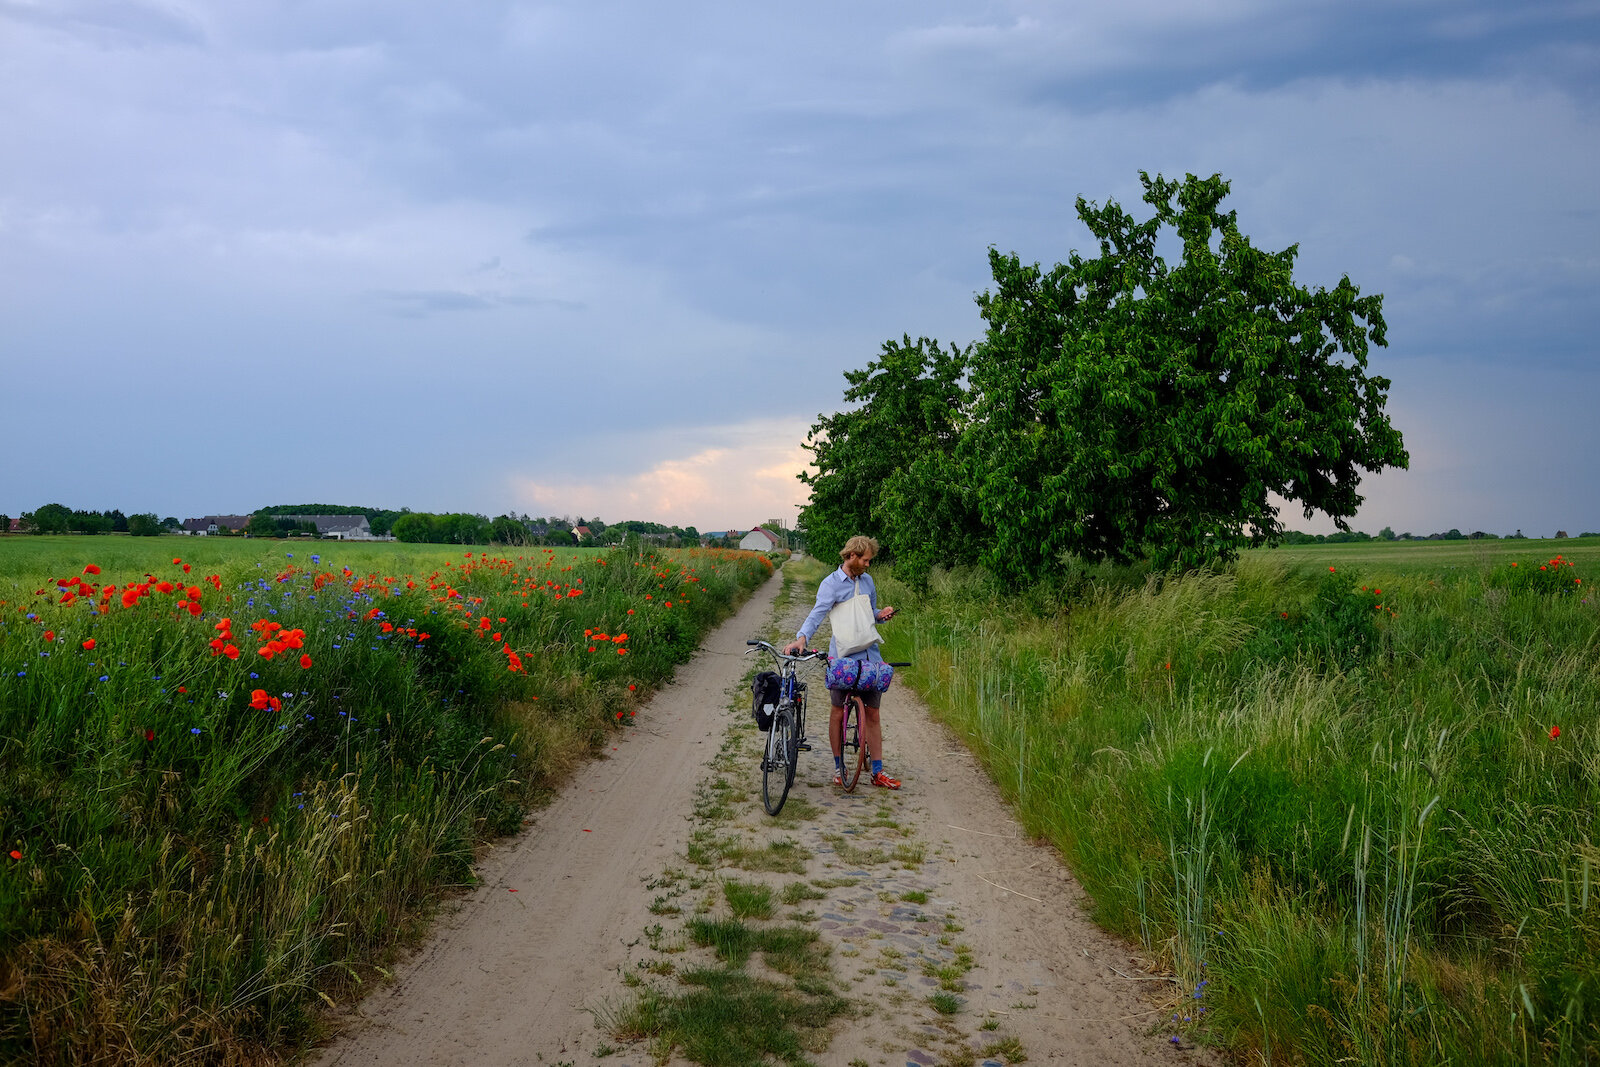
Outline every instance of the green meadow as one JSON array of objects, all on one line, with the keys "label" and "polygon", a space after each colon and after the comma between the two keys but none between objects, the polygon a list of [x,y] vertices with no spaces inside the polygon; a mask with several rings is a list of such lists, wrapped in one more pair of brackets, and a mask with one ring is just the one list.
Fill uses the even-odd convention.
[{"label": "green meadow", "polygon": [[1301,564],[1330,564],[1400,573],[1410,570],[1445,572],[1466,568],[1480,570],[1515,561],[1544,561],[1559,554],[1593,573],[1600,562],[1600,537],[1556,539],[1499,539],[1435,541],[1379,541],[1288,546],[1255,550],[1250,555],[1266,555]]},{"label": "green meadow", "polygon": [[692,654],[701,636],[772,573],[769,559],[746,552],[526,549],[183,538],[0,538],[0,1063],[270,1063],[316,1037],[318,1008],[355,995],[418,933],[440,894],[472,882],[475,846],[519,827],[525,813],[616,731],[629,729],[638,703]]},{"label": "green meadow", "polygon": [[1216,1044],[1256,1064],[1584,1064],[1600,1058],[1600,678],[1600,543],[1572,540],[1321,545],[1254,551],[1227,568],[1172,576],[1106,567],[1082,569],[1051,588],[998,589],[979,572],[936,573],[926,594],[880,575],[883,601],[905,608],[884,652],[916,662],[907,678],[970,744],[1031,831],[1059,847],[1091,897],[1098,922],[1141,945],[1174,982],[1157,1026],[1176,1040]]}]

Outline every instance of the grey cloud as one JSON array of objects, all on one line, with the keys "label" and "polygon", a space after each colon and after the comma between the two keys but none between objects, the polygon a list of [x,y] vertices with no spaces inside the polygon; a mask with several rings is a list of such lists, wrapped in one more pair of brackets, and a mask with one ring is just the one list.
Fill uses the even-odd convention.
[{"label": "grey cloud", "polygon": [[545,308],[573,311],[582,309],[584,305],[580,302],[515,294],[495,294],[454,290],[435,290],[431,291],[373,291],[366,296],[389,313],[407,318],[419,318],[438,313],[490,311],[503,308]]},{"label": "grey cloud", "polygon": [[[424,0],[28,5],[0,0],[0,91],[7,166],[0,176],[0,278],[9,332],[0,377],[51,397],[93,380],[115,395],[204,370],[224,390],[272,413],[285,441],[322,442],[287,469],[339,483],[318,459],[330,449],[363,455],[363,431],[329,442],[299,408],[304,388],[358,389],[381,410],[427,409],[426,459],[397,472],[349,465],[336,478],[383,487],[360,498],[455,508],[498,478],[481,457],[513,453],[519,470],[613,471],[658,455],[672,433],[701,433],[732,402],[751,417],[811,416],[840,402],[842,375],[905,331],[966,343],[982,333],[972,296],[987,286],[987,246],[1050,263],[1086,243],[1072,200],[1116,198],[1139,214],[1137,170],[1225,174],[1243,227],[1263,248],[1301,243],[1300,277],[1385,293],[1392,347],[1374,361],[1432,426],[1472,417],[1519,366],[1576,367],[1596,357],[1594,173],[1598,170],[1596,5],[1428,0],[1394,3],[1138,0],[1068,6],[1039,0],[872,5],[830,0],[806,7],[560,3],[443,5]],[[36,506],[67,471],[92,496],[168,471],[171,485],[204,484],[208,468],[171,447],[87,428],[3,471],[0,511]],[[1432,358],[1488,369],[1433,397],[1417,368]],[[1538,439],[1516,407],[1495,447],[1525,462]],[[594,448],[595,420],[629,427],[628,447]],[[1499,469],[1466,434],[1463,464]],[[1577,448],[1580,483],[1600,476],[1593,453]]]},{"label": "grey cloud", "polygon": [[20,0],[0,0],[0,20],[11,20],[82,38],[100,46],[121,47],[142,47],[154,45],[174,45],[195,46],[206,42],[206,31],[201,21],[178,5],[141,2],[137,0],[58,0],[49,4]]}]

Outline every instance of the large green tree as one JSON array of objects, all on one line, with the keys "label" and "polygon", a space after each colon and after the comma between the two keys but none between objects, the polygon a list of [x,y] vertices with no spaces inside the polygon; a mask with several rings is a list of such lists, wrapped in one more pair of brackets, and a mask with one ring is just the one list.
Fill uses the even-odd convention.
[{"label": "large green tree", "polygon": [[1152,216],[1139,222],[1112,201],[1101,208],[1080,198],[1077,212],[1099,243],[1098,256],[1073,255],[1048,271],[990,251],[996,290],[977,299],[989,329],[970,368],[972,416],[961,450],[983,519],[993,532],[983,561],[1001,577],[1026,578],[1050,572],[1068,555],[1095,560],[1149,557],[1163,564],[1194,564],[1282,536],[1273,494],[1332,517],[1341,529],[1360,504],[1359,473],[1409,463],[1401,438],[1383,412],[1389,380],[1366,374],[1369,346],[1386,344],[1381,295],[1362,296],[1346,276],[1333,289],[1307,288],[1292,278],[1297,245],[1275,253],[1255,249],[1220,205],[1230,186],[1219,176],[1172,181],[1140,174]]},{"label": "large green tree", "polygon": [[958,531],[942,520],[943,511],[922,509],[928,497],[941,497],[945,487],[941,475],[930,470],[948,457],[961,433],[965,395],[962,384],[968,351],[922,337],[913,342],[907,334],[901,342],[885,341],[879,357],[863,370],[846,371],[845,403],[855,406],[832,415],[819,415],[804,445],[813,455],[812,469],[799,476],[811,489],[811,499],[800,515],[809,553],[831,559],[850,536],[860,533],[875,537],[899,560],[910,554],[922,560],[926,544],[938,542],[948,549]]}]

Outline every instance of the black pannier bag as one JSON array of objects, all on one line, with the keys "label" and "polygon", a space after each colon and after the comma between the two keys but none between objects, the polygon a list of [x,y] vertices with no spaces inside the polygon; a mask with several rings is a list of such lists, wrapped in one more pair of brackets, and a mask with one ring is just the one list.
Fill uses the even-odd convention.
[{"label": "black pannier bag", "polygon": [[781,681],[779,674],[771,671],[763,671],[755,676],[752,685],[752,714],[760,730],[765,731],[770,729],[774,712],[780,699]]}]

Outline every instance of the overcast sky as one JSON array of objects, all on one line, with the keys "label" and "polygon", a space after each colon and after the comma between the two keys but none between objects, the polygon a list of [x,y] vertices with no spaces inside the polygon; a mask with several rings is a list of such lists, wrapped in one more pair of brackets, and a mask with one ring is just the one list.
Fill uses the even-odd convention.
[{"label": "overcast sky", "polygon": [[14,515],[49,502],[189,517],[292,502],[643,519],[718,529],[795,516],[806,428],[841,404],[844,370],[863,366],[889,337],[977,340],[989,246],[1049,265],[1090,244],[1073,199],[1117,199],[1140,215],[1138,172],[1224,174],[1243,230],[1266,249],[1300,243],[1299,279],[1383,293],[1391,347],[1373,353],[1372,371],[1393,379],[1389,409],[1412,454],[1411,470],[1368,479],[1360,529],[1600,531],[1600,4],[1449,0],[814,3],[445,3],[396,0],[0,0],[0,385],[7,430],[0,452],[0,510]]}]

